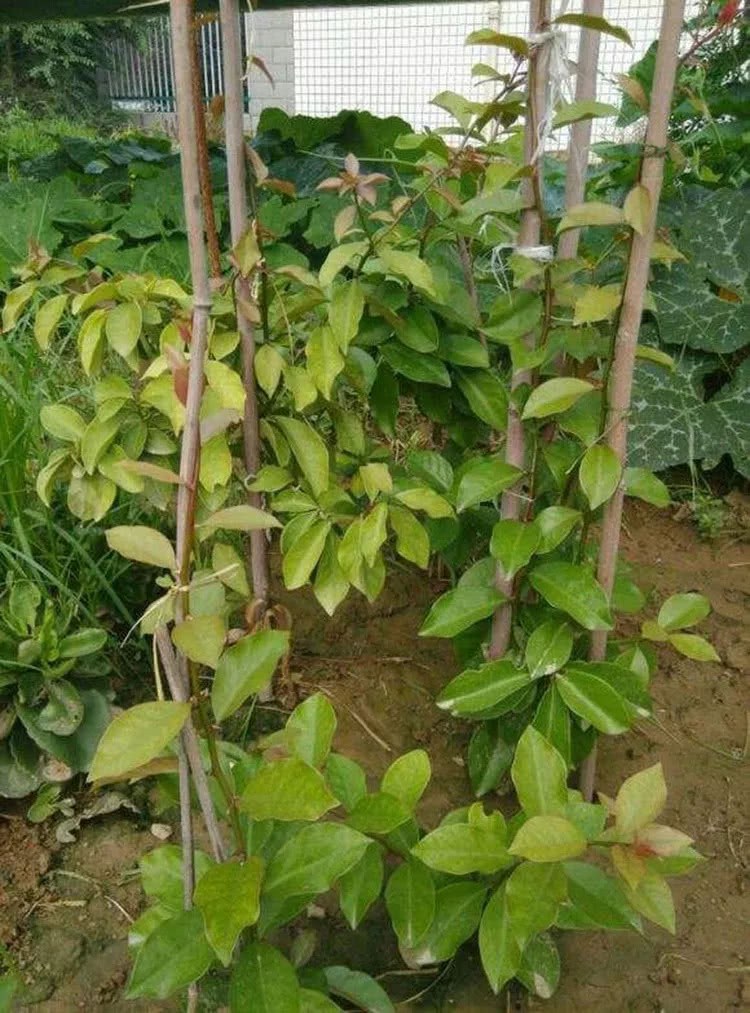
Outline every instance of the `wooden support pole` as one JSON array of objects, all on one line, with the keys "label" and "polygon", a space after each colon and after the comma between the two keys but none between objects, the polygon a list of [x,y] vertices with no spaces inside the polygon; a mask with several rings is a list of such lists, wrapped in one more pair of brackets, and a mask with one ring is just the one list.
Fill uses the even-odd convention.
[{"label": "wooden support pole", "polygon": [[[639,182],[648,195],[648,212],[642,234],[634,231],[616,337],[614,357],[607,394],[607,443],[617,455],[623,467],[626,463],[628,420],[638,337],[649,274],[651,252],[663,179],[670,112],[678,61],[685,0],[668,0],[664,5]],[[609,597],[614,584],[624,499],[623,482],[605,506],[599,548],[597,579]],[[581,767],[580,788],[585,799],[590,800],[593,796],[596,766],[596,752],[594,748]],[[607,631],[597,631],[592,634],[590,661],[601,661],[606,657]]]},{"label": "wooden support pole", "polygon": [[[232,245],[236,244],[248,226],[248,211],[244,131],[243,72],[240,30],[240,12],[238,0],[220,0],[220,13],[225,101],[224,117],[229,195],[229,211]],[[254,371],[255,345],[254,326],[243,311],[243,306],[251,301],[250,283],[239,275],[236,280],[237,318],[241,344],[243,376],[246,397],[243,425],[244,459],[248,476],[253,476],[260,467],[260,444],[257,393]],[[255,599],[265,607],[269,597],[269,577],[268,546],[265,531],[250,532],[252,586]],[[250,492],[247,499],[255,507],[261,508],[260,495]]]}]

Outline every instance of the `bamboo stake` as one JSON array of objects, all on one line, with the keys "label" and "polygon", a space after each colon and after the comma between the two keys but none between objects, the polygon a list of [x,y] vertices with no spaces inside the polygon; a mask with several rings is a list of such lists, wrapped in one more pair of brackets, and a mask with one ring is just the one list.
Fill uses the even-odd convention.
[{"label": "bamboo stake", "polygon": [[203,208],[204,227],[208,251],[211,279],[219,279],[221,275],[220,251],[213,200],[213,186],[211,178],[208,150],[206,117],[200,65],[201,35],[201,23],[195,19],[194,2],[188,0],[192,30],[192,43],[190,48],[191,70],[191,93],[194,110],[196,142],[198,158],[198,169]]},{"label": "bamboo stake", "polygon": [[[248,225],[248,212],[243,118],[242,55],[239,22],[240,13],[238,0],[220,0],[220,16],[225,98],[225,132],[229,195],[229,213],[232,244],[237,244]],[[257,395],[254,371],[255,345],[254,326],[243,311],[243,306],[252,299],[249,281],[238,275],[235,285],[238,327],[241,342],[243,377],[246,395],[243,428],[244,455],[247,474],[252,477],[258,470],[260,465],[260,445]],[[250,532],[252,588],[255,599],[265,606],[269,596],[269,582],[268,546],[264,530]],[[251,505],[261,508],[261,497],[256,493],[247,493]]]},{"label": "bamboo stake", "polygon": [[[539,166],[544,153],[537,150],[539,141],[537,126],[543,120],[547,101],[547,73],[546,46],[540,45],[532,47],[528,68],[528,105],[524,134],[524,162],[531,167],[531,175],[524,178],[521,189],[526,207],[521,214],[518,242],[519,247],[538,246],[541,230],[541,217],[537,199],[540,191]],[[509,599],[497,609],[493,617],[492,634],[488,654],[491,659],[501,658],[506,652],[510,643],[513,615],[513,580],[506,577],[502,568],[498,563],[495,580],[495,587]],[[523,470],[526,462],[526,447],[524,430],[520,415],[511,396],[509,403],[506,439],[506,462]],[[503,492],[501,503],[501,519],[518,519],[522,510],[521,482]],[[529,29],[532,35],[541,34],[548,27],[549,0],[530,0]],[[530,383],[532,378],[530,369],[522,369],[514,372],[511,379],[511,393],[521,386]],[[526,343],[532,345],[535,337],[531,334],[526,336]]]},{"label": "bamboo stake", "polygon": [[[626,461],[628,424],[637,342],[649,272],[651,252],[663,179],[671,104],[678,62],[680,37],[684,15],[685,0],[667,0],[664,5],[639,182],[648,194],[649,208],[643,233],[634,232],[619,319],[608,393],[607,420],[607,442],[624,467]],[[614,582],[623,510],[624,490],[622,482],[605,507],[600,540],[597,579],[610,598]],[[590,800],[593,795],[596,767],[596,751],[595,747],[581,766],[580,788],[585,799]],[[597,631],[592,634],[590,660],[601,661],[606,657],[607,631]]]},{"label": "bamboo stake", "polygon": [[[571,125],[568,150],[565,197],[565,206],[568,210],[584,201],[593,120],[583,119]],[[600,43],[600,32],[582,27],[580,35],[576,79],[575,98],[576,102],[596,99],[596,80]],[[561,235],[558,247],[558,258],[562,260],[576,258],[581,229],[568,229]],[[603,0],[584,0],[583,15],[602,17],[604,4]]]}]

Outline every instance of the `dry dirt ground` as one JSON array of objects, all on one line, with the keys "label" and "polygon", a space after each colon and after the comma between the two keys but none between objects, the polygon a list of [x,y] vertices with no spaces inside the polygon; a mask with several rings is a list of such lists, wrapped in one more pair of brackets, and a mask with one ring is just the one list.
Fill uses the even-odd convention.
[{"label": "dry dirt ground", "polygon": [[[674,881],[678,923],[676,937],[650,926],[645,936],[577,932],[559,940],[564,968],[560,989],[550,1001],[530,1000],[524,1008],[517,996],[492,997],[484,983],[476,954],[470,946],[437,982],[430,975],[404,977],[382,913],[375,910],[356,933],[344,932],[336,917],[320,919],[318,957],[328,963],[345,962],[380,975],[402,1010],[458,1011],[462,1013],[545,1007],[551,1013],[714,1013],[750,1007],[750,890],[750,792],[748,726],[750,659],[750,546],[733,540],[710,544],[698,540],[691,526],[641,506],[629,510],[623,548],[640,583],[660,599],[678,590],[702,590],[714,608],[704,628],[722,657],[722,664],[701,665],[665,652],[653,688],[656,722],[645,723],[626,736],[602,743],[599,786],[609,794],[628,775],[661,759],[670,789],[665,821],[688,832],[708,860],[688,876]],[[127,919],[137,914],[143,900],[133,871],[140,854],[158,844],[143,820],[117,814],[85,824],[75,845],[53,845],[51,828],[29,826],[7,805],[0,820],[0,940],[17,959],[30,984],[30,1009],[60,1013],[81,1009],[146,1010],[177,1009],[172,1004],[126,1002],[120,997],[127,974]],[[441,585],[405,571],[372,608],[359,597],[328,622],[313,601],[295,597],[295,651],[292,672],[301,692],[325,690],[339,710],[338,748],[361,762],[375,778],[399,752],[421,745],[432,757],[434,776],[420,815],[429,827],[448,809],[469,800],[463,757],[467,727],[444,717],[431,702],[456,669],[449,644],[415,636],[428,604]]]}]

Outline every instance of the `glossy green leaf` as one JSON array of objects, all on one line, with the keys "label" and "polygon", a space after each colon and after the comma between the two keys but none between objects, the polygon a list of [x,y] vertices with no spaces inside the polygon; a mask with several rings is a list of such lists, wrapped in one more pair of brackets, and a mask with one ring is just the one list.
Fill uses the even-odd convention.
[{"label": "glossy green leaf", "polygon": [[347,810],[351,811],[356,805],[367,793],[366,777],[364,771],[358,763],[343,755],[333,753],[328,756],[325,767],[325,774],[328,784],[336,798],[338,798]]},{"label": "glossy green leaf", "polygon": [[427,263],[414,253],[406,251],[397,250],[381,244],[378,248],[378,255],[388,272],[404,278],[418,290],[433,298],[438,298],[432,271]]},{"label": "glossy green leaf", "polygon": [[211,687],[212,708],[217,721],[223,721],[232,714],[253,694],[261,692],[269,685],[278,662],[288,650],[289,632],[277,630],[261,630],[243,637],[235,644],[226,649],[219,660]]},{"label": "glossy green leaf", "polygon": [[620,734],[630,727],[633,719],[626,701],[608,682],[589,672],[579,669],[572,670],[556,676],[556,684],[559,692],[569,709],[605,734],[613,735]]},{"label": "glossy green leaf", "polygon": [[419,636],[452,637],[493,614],[495,610],[505,599],[504,595],[492,588],[472,587],[459,587],[442,595],[432,606],[419,632]]},{"label": "glossy green leaf", "polygon": [[[601,928],[613,930],[633,930],[640,931],[641,926],[639,917],[631,908],[619,883],[596,866],[581,862],[570,861],[563,864],[568,884],[569,904],[574,910],[582,915],[590,928]],[[558,919],[558,924],[566,927],[569,916],[563,908]]]},{"label": "glossy green leaf", "polygon": [[408,820],[411,815],[410,809],[398,798],[383,791],[379,791],[365,796],[357,802],[349,815],[347,822],[353,828],[363,833],[379,835],[386,835]]},{"label": "glossy green leaf", "polygon": [[673,898],[669,885],[662,875],[650,871],[641,880],[635,889],[626,886],[625,891],[628,901],[633,908],[646,918],[674,935],[676,931],[676,918]]},{"label": "glossy green leaf", "polygon": [[501,564],[505,578],[510,579],[527,564],[534,554],[540,542],[540,533],[538,527],[533,524],[510,519],[504,519],[497,522],[493,528],[490,544],[490,551],[493,557]]},{"label": "glossy green leaf", "polygon": [[584,120],[602,117],[613,117],[618,115],[618,109],[610,104],[590,99],[565,103],[556,109],[553,125],[554,129]]},{"label": "glossy green leaf", "polygon": [[46,300],[37,311],[34,323],[34,336],[42,352],[48,351],[51,339],[57,328],[67,305],[69,297],[67,293],[63,293]]},{"label": "glossy green leaf", "polygon": [[438,328],[434,318],[427,308],[416,303],[401,314],[401,322],[396,328],[396,335],[401,342],[417,352],[430,353],[437,349],[439,340]]},{"label": "glossy green leaf", "polygon": [[570,627],[567,623],[554,620],[549,620],[533,630],[528,639],[525,650],[525,664],[532,680],[560,671],[570,658],[573,648],[573,636]]},{"label": "glossy green leaf", "polygon": [[324,288],[331,284],[337,275],[352,262],[355,257],[361,255],[367,248],[367,244],[364,240],[340,245],[331,249],[320,269],[319,274],[320,285]]},{"label": "glossy green leaf", "polygon": [[704,662],[720,662],[721,658],[708,640],[695,634],[675,633],[669,636],[669,642],[677,651],[692,660]]},{"label": "glossy green leaf", "polygon": [[340,539],[331,531],[328,536],[316,570],[313,590],[316,598],[328,615],[332,615],[347,595],[350,585],[341,568],[338,558]]},{"label": "glossy green leaf", "polygon": [[437,519],[454,516],[449,502],[432,489],[420,487],[401,491],[396,494],[396,500],[413,510],[424,511],[431,519]]},{"label": "glossy green leaf", "polygon": [[519,740],[511,771],[511,775],[519,801],[525,813],[530,816],[559,813],[563,810],[567,802],[567,767],[565,761],[549,742],[532,726],[528,726]]},{"label": "glossy green leaf", "polygon": [[594,389],[590,382],[572,377],[562,377],[545,381],[533,390],[526,402],[522,416],[523,420],[543,418],[562,413],[573,406],[580,398]]},{"label": "glossy green leaf", "polygon": [[456,508],[459,512],[479,503],[493,500],[504,490],[517,483],[523,475],[522,471],[498,459],[474,460],[469,467],[464,470],[459,482],[456,497]]},{"label": "glossy green leaf", "polygon": [[509,915],[506,897],[506,884],[502,884],[491,897],[484,910],[479,929],[479,947],[482,966],[492,991],[497,995],[506,984],[515,977],[520,965],[522,951],[516,937],[515,928]]},{"label": "glossy green leaf", "polygon": [[670,633],[693,626],[707,617],[711,609],[710,601],[703,595],[696,593],[681,593],[670,596],[662,605],[657,618],[658,625]]},{"label": "glossy green leaf", "polygon": [[562,865],[555,863],[546,863],[523,862],[512,871],[506,883],[506,905],[516,938],[522,947],[534,936],[545,931],[554,923],[560,906],[567,894],[567,880]]},{"label": "glossy green leaf", "polygon": [[440,827],[425,836],[412,850],[412,854],[432,869],[457,875],[464,875],[475,872],[491,874],[511,864],[503,835],[495,833],[491,828],[466,824],[453,824]]},{"label": "glossy green leaf", "polygon": [[214,953],[205,936],[200,912],[194,909],[173,916],[159,924],[141,946],[136,957],[127,991],[128,999],[144,998],[165,999],[202,977],[214,960]]},{"label": "glossy green leaf", "polygon": [[160,753],[176,737],[190,714],[190,704],[173,701],[160,701],[135,705],[117,716],[107,728],[100,740],[89,771],[88,780],[111,779],[126,775],[131,771],[146,764]]},{"label": "glossy green leaf", "polygon": [[429,930],[414,950],[409,951],[410,958],[418,965],[438,963],[450,959],[462,944],[475,933],[480,922],[487,890],[483,884],[472,882],[460,882],[443,887],[437,891],[435,901],[435,914]]},{"label": "glossy green leaf", "polygon": [[[178,913],[183,910],[184,896],[183,873],[183,857],[182,848],[176,845],[168,844],[156,848],[142,856],[139,861],[139,866],[141,885],[146,895],[158,901],[160,907],[166,909],[167,913]],[[213,862],[205,852],[195,849],[194,854],[195,880],[199,882],[208,869],[212,867]]]},{"label": "glossy green leaf", "polygon": [[434,878],[424,864],[411,857],[399,865],[389,878],[385,893],[385,903],[395,932],[402,946],[413,949],[430,929],[435,914],[436,892]]},{"label": "glossy green leaf", "polygon": [[528,685],[531,681],[528,672],[517,668],[508,658],[488,662],[476,669],[466,670],[449,682],[436,699],[437,706],[456,715],[476,714],[489,709]]},{"label": "glossy green leaf", "polygon": [[352,970],[343,966],[329,966],[324,969],[326,980],[330,991],[335,995],[355,1005],[366,1013],[394,1013],[394,1008],[386,993],[376,981],[364,972]]},{"label": "glossy green leaf", "polygon": [[429,536],[424,528],[408,509],[392,505],[389,509],[388,516],[391,526],[396,536],[396,552],[403,558],[413,563],[425,570],[429,564],[430,550]]},{"label": "glossy green leaf", "polygon": [[295,970],[286,958],[274,947],[267,943],[254,941],[243,949],[232,973],[229,990],[229,1013],[285,1013],[301,1013],[301,992]]},{"label": "glossy green leaf", "polygon": [[313,896],[326,891],[343,875],[359,862],[366,849],[371,843],[369,838],[349,827],[331,822],[313,824],[302,829],[283,845],[270,859],[263,885],[263,895],[277,900],[288,897]]},{"label": "glossy green leaf", "polygon": [[324,325],[313,330],[308,339],[306,347],[307,369],[317,388],[326,400],[331,400],[335,380],[344,369],[345,361],[341,353],[338,341],[330,327]]},{"label": "glossy green leaf", "polygon": [[380,895],[384,875],[382,855],[380,847],[373,843],[365,851],[360,861],[339,879],[339,898],[341,910],[351,928],[355,931],[372,905]]},{"label": "glossy green leaf", "polygon": [[255,376],[261,388],[268,397],[272,396],[277,389],[285,363],[284,358],[276,348],[268,344],[263,344],[256,351],[254,363]]},{"label": "glossy green leaf", "polygon": [[329,754],[337,723],[335,711],[326,696],[318,691],[298,705],[287,720],[286,729],[289,743],[294,753],[307,764],[314,767],[321,767],[325,762]]},{"label": "glossy green leaf", "polygon": [[511,855],[521,857],[533,862],[545,863],[562,861],[579,855],[587,848],[587,842],[585,836],[573,823],[563,817],[554,815],[540,815],[531,817],[520,828],[508,849]]},{"label": "glossy green leaf", "polygon": [[543,695],[536,710],[532,723],[533,727],[553,746],[563,759],[567,766],[571,766],[571,736],[570,713],[557,688],[554,679]]},{"label": "glossy green leaf", "polygon": [[619,483],[622,470],[619,459],[613,450],[604,444],[594,444],[585,453],[579,467],[579,481],[582,489],[588,501],[591,510],[595,510],[609,499],[615,491]]},{"label": "glossy green leaf", "polygon": [[589,201],[567,209],[560,221],[557,230],[558,234],[568,229],[590,226],[606,226],[623,224],[625,219],[623,209],[603,202]]},{"label": "glossy green leaf", "polygon": [[417,383],[431,384],[443,388],[451,387],[451,378],[443,362],[434,355],[429,355],[415,351],[405,346],[401,342],[391,341],[381,346],[380,350],[385,360],[394,372],[403,376]]},{"label": "glossy green leaf", "polygon": [[396,797],[409,809],[413,809],[423,794],[429,782],[431,775],[431,767],[428,754],[423,749],[415,749],[401,756],[390,765],[383,776],[381,783],[381,790]]},{"label": "glossy green leaf", "polygon": [[508,399],[508,385],[493,373],[486,370],[463,371],[457,375],[457,385],[469,404],[472,411],[478,418],[495,430],[504,431],[507,425]]},{"label": "glossy green leaf", "polygon": [[475,797],[480,798],[498,787],[510,767],[513,757],[513,743],[504,737],[500,723],[483,720],[473,732],[469,745],[467,759],[468,772]]},{"label": "glossy green leaf", "polygon": [[284,821],[313,821],[318,819],[326,812],[336,807],[339,803],[330,792],[321,774],[297,757],[292,757],[274,761],[261,768],[247,783],[240,799],[240,809],[255,820],[274,819]]},{"label": "glossy green leaf", "polygon": [[328,535],[331,530],[331,522],[324,520],[317,520],[296,539],[288,550],[284,552],[282,563],[282,572],[285,586],[290,590],[300,588],[306,584],[319,561],[324,549]]},{"label": "glossy green leaf", "polygon": [[541,554],[549,552],[556,548],[582,520],[582,515],[580,511],[561,506],[551,506],[541,511],[533,521],[540,531],[540,542],[536,552]]},{"label": "glossy green leaf", "polygon": [[548,934],[544,934],[531,939],[524,950],[520,966],[517,973],[517,977],[521,984],[532,994],[544,999],[551,998],[559,984],[561,970],[560,955],[554,942]]},{"label": "glossy green leaf", "polygon": [[226,862],[210,867],[196,886],[194,900],[203,917],[206,937],[224,966],[229,966],[234,948],[242,930],[256,923],[260,909],[260,890],[264,864],[255,856],[241,862]]},{"label": "glossy green leaf", "polygon": [[611,630],[613,625],[606,594],[589,570],[585,566],[562,562],[553,562],[539,565],[531,572],[529,579],[532,586],[550,605],[561,610],[569,615],[587,630]]},{"label": "glossy green leaf", "polygon": [[302,472],[309,484],[315,497],[319,496],[329,487],[329,460],[327,447],[321,438],[312,427],[298,420],[277,416],[274,421],[282,431]]},{"label": "glossy green leaf", "polygon": [[355,278],[334,288],[331,297],[328,313],[330,329],[339,347],[345,352],[351,342],[357,335],[364,308],[364,294],[360,282]]},{"label": "glossy green leaf", "polygon": [[657,507],[665,507],[669,505],[671,498],[668,486],[651,471],[645,468],[630,467],[625,469],[623,478],[626,495],[638,498]]}]

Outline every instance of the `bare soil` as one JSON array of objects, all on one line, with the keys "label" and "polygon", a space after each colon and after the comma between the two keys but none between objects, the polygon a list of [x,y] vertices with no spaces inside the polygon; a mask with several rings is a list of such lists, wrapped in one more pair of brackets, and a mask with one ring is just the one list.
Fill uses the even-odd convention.
[{"label": "bare soil", "polygon": [[[703,627],[722,657],[722,664],[697,664],[664,650],[653,688],[656,721],[641,724],[633,733],[601,743],[599,786],[608,793],[633,772],[661,759],[670,791],[665,820],[691,834],[708,861],[674,883],[678,922],[676,937],[650,926],[644,936],[571,933],[559,939],[564,970],[560,989],[550,1001],[529,1000],[524,1008],[563,1013],[717,1013],[750,1007],[750,903],[747,896],[750,861],[750,779],[748,757],[748,678],[750,674],[750,546],[737,541],[710,544],[697,540],[693,527],[639,504],[629,510],[623,548],[642,587],[653,590],[657,601],[678,590],[700,590],[710,598],[714,611]],[[457,670],[449,643],[417,638],[419,624],[442,582],[404,570],[373,606],[355,597],[330,621],[310,598],[294,595],[295,651],[290,673],[301,695],[321,688],[336,705],[340,722],[336,747],[361,762],[375,780],[397,754],[420,745],[430,753],[435,774],[419,813],[426,826],[434,825],[443,813],[471,798],[463,761],[468,732],[466,725],[447,718],[433,706],[434,695]],[[51,826],[31,827],[8,805],[0,822],[0,939],[17,961],[29,985],[27,1008],[58,1013],[80,1009],[147,1010],[176,1009],[172,1004],[126,1002],[121,995],[128,968],[127,926],[143,904],[134,870],[140,854],[159,844],[142,819],[117,814],[84,825],[75,845],[56,845]],[[379,975],[402,1009],[475,1013],[520,1008],[518,996],[491,996],[472,946],[442,975],[405,976],[383,915],[376,909],[356,933],[345,932],[336,915],[319,918],[316,961],[344,962]]]}]

